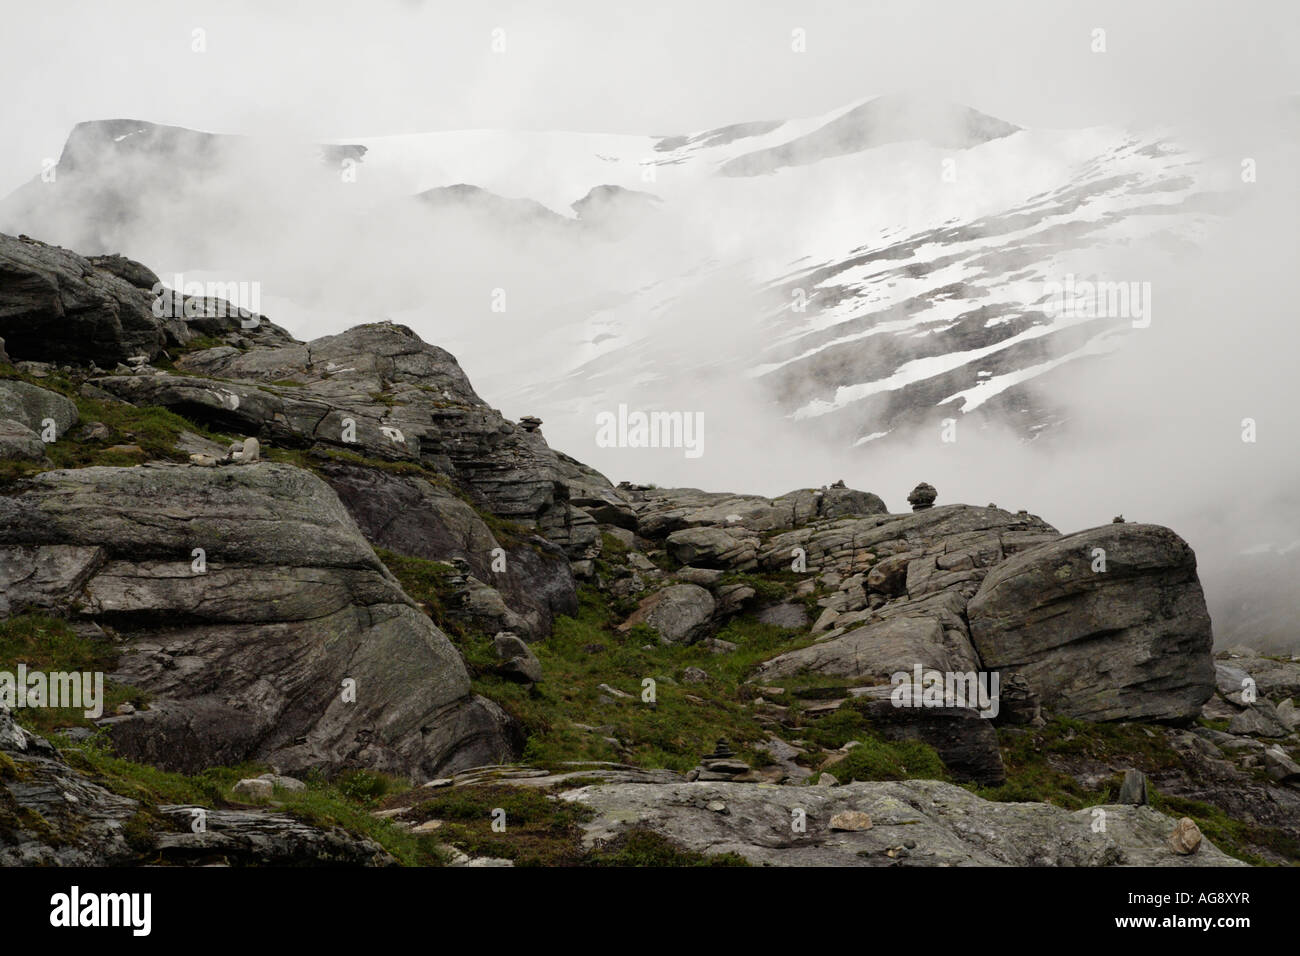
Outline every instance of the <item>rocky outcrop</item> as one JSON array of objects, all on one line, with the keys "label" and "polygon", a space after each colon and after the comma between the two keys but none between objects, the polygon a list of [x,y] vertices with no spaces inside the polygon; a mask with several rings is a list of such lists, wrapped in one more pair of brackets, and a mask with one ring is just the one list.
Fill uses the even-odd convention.
[{"label": "rocky outcrop", "polygon": [[0,234],[0,335],[6,340],[6,349],[15,361],[30,359],[60,362],[121,362],[134,355],[158,356],[169,340],[178,344],[189,338],[182,322],[163,323],[152,312],[153,296],[113,273],[70,251],[39,242]]},{"label": "rocky outcrop", "polygon": [[[131,864],[301,866],[339,865],[356,866],[392,865],[395,861],[377,844],[336,827],[322,828],[308,825],[283,813],[175,806],[145,807],[139,801],[114,793],[71,766],[48,741],[17,726],[8,710],[0,706],[0,866],[122,866]],[[195,829],[196,810],[202,813],[203,826]]]},{"label": "rocky outcrop", "polygon": [[[988,508],[941,506],[903,515],[818,523],[772,537],[758,557],[761,566],[778,569],[796,555],[839,592],[820,601],[826,609],[813,632],[824,632],[815,644],[767,661],[760,674],[768,680],[803,671],[880,681],[916,665],[941,671],[997,670],[1005,682],[1018,675],[1048,712],[1096,720],[1194,718],[1212,690],[1211,631],[1191,549],[1170,531],[1154,526],[1121,523],[1064,537],[1037,518]],[[1090,570],[1100,560],[1098,548],[1105,550],[1105,571]]]},{"label": "rocky outcrop", "polygon": [[759,545],[759,536],[754,532],[741,528],[736,529],[706,526],[681,529],[668,535],[666,541],[668,552],[678,563],[705,568],[747,570],[756,566],[756,557]]},{"label": "rocky outcrop", "polygon": [[33,477],[30,489],[0,502],[0,573],[9,570],[40,607],[56,603],[73,615],[111,628],[122,641],[117,679],[151,694],[150,708],[107,722],[121,752],[132,758],[191,773],[209,765],[264,759],[287,770],[366,766],[412,777],[500,759],[510,753],[508,718],[494,705],[471,694],[464,664],[443,633],[416,608],[370,548],[332,490],[316,477],[293,466],[263,463],[213,469],[163,465],[48,472]]},{"label": "rocky outcrop", "polygon": [[225,299],[170,290],[145,266],[119,255],[88,257],[23,236],[0,235],[0,334],[11,359],[107,367],[141,356],[153,361],[169,348],[186,346],[199,333],[227,337],[247,348],[256,344],[281,344],[292,339],[282,329],[260,316],[242,315]]},{"label": "rocky outcrop", "polygon": [[23,381],[0,381],[0,418],[14,421],[39,435],[49,422],[54,425],[52,440],[62,437],[79,420],[76,405],[66,397]]},{"label": "rocky outcrop", "polygon": [[[502,708],[473,694],[464,661],[430,614],[463,645],[486,692],[543,709],[553,698],[541,661],[564,677],[566,647],[530,648],[550,635],[555,616],[578,612],[575,577],[602,592],[608,603],[582,622],[612,640],[581,644],[582,654],[608,653],[610,645],[703,644],[663,680],[694,707],[725,707],[737,725],[701,762],[690,785],[669,771],[610,770],[574,796],[597,810],[587,836],[603,840],[634,819],[691,849],[733,849],[757,863],[1155,865],[1223,860],[1185,827],[1175,854],[1168,839],[1174,822],[1144,807],[1104,808],[1108,825],[1044,805],[988,803],[963,790],[927,781],[835,785],[835,765],[861,746],[920,741],[938,752],[946,779],[996,786],[1008,779],[998,735],[1044,732],[1044,718],[1188,720],[1214,690],[1209,628],[1191,550],[1168,529],[1122,523],[1068,537],[1030,513],[942,504],[924,482],[909,498],[913,513],[890,514],[878,496],[837,483],[770,497],[620,484],[548,447],[536,415],[510,422],[477,396],[455,358],[401,326],[380,322],[304,343],[259,319],[250,330],[202,310],[205,299],[156,292],[153,272],[118,255],[85,259],[34,242],[0,243],[0,323],[18,357],[73,367],[23,366],[22,374],[80,382],[84,401],[165,407],[231,438],[183,434],[173,454],[210,467],[164,463],[37,473],[25,463],[0,494],[0,618],[34,609],[69,618],[78,634],[113,644],[117,680],[142,690],[148,702],[100,721],[123,757],[187,772],[257,760],[284,772],[364,767],[418,779],[512,758],[523,744]],[[1288,840],[1300,768],[1294,746],[1299,683],[1282,663],[1252,659],[1220,662],[1217,695],[1203,713],[1229,729],[1163,727],[1209,780],[1150,777],[1157,790],[1232,808],[1234,819],[1262,820]],[[152,847],[168,861],[370,861],[369,850],[270,814],[219,810],[201,841],[160,826]],[[46,451],[38,426],[61,438],[76,422],[76,405],[46,388],[0,380],[0,454],[40,464]],[[940,700],[898,707],[892,678],[921,671],[1001,677],[1006,707]],[[585,717],[573,729],[600,737],[620,760],[648,750],[640,730]],[[635,678],[610,657],[611,672],[578,689],[602,707],[627,708]],[[1117,769],[1051,765],[1099,794]],[[419,575],[420,605],[405,594],[372,546],[402,575]],[[155,304],[197,306],[181,321],[155,318]],[[110,834],[100,860],[128,860]],[[792,810],[808,812],[807,832],[788,830]],[[93,422],[76,435],[107,437],[110,428]],[[44,846],[23,859],[63,863]],[[130,808],[105,794],[106,818]],[[190,808],[151,808],[155,823]],[[271,784],[251,778],[243,790],[263,795]]]},{"label": "rocky outcrop", "polygon": [[[939,601],[904,606],[888,616],[875,615],[875,622],[851,629],[842,635],[775,657],[760,666],[758,678],[770,682],[805,671],[833,677],[868,678],[886,682],[896,672],[910,672],[917,665],[942,672],[968,672],[980,670],[979,661],[960,625],[959,606],[950,606],[946,616]],[[945,616],[952,626],[944,629]]]},{"label": "rocky outcrop", "polygon": [[242,350],[227,346],[190,353],[176,363],[181,375],[117,376],[96,380],[95,386],[134,404],[160,404],[201,422],[254,435],[274,445],[304,447],[316,445],[379,459],[416,462],[429,466],[472,492],[495,514],[532,524],[548,521],[564,524],[568,490],[555,455],[539,432],[510,423],[478,397],[452,355],[422,341],[408,327],[378,322],[310,342]]},{"label": "rocky outcrop", "polygon": [[825,609],[813,631],[821,634],[814,645],[769,659],[760,669],[761,679],[777,679],[803,671],[856,679],[866,684],[887,682],[896,671],[910,672],[916,665],[945,672],[982,670],[984,665],[971,642],[966,623],[966,604],[990,569],[1024,547],[1055,537],[1057,532],[1039,519],[995,509],[952,505],[900,515],[883,515],[821,522],[771,537],[758,558],[761,566],[774,570],[789,567],[793,558],[805,564],[808,573],[835,591],[819,602]]},{"label": "rocky outcrop", "polygon": [[574,614],[577,609],[576,584],[566,554],[556,545],[534,534],[502,544],[472,506],[448,488],[413,475],[397,475],[377,469],[326,461],[319,468],[372,545],[414,557],[443,561],[463,560],[477,580],[493,587],[518,620],[512,624],[533,641],[549,635],[555,614]]},{"label": "rocky outcrop", "polygon": [[[1204,839],[1192,855],[1177,854],[1167,843],[1177,823],[1148,807],[1111,805],[1072,812],[1045,804],[990,802],[951,784],[923,779],[894,782],[854,783],[839,787],[775,787],[736,782],[630,783],[597,784],[561,793],[560,799],[588,806],[596,816],[584,825],[586,845],[612,840],[631,826],[647,828],[690,850],[711,854],[735,852],[756,865],[819,866],[1241,866]],[[832,827],[832,819],[847,813],[863,813],[872,821],[869,828]],[[1098,809],[1104,814],[1104,831],[1096,827]],[[792,825],[802,819],[804,833]]]},{"label": "rocky outcrop", "polygon": [[1067,536],[1016,555],[990,572],[967,608],[972,639],[986,667],[1023,675],[1051,712],[1093,720],[1195,718],[1214,690],[1211,627],[1191,548],[1173,532],[1159,526],[1131,524],[1113,524]]},{"label": "rocky outcrop", "polygon": [[697,489],[664,489],[621,486],[617,489],[636,515],[638,533],[648,538],[663,538],[682,529],[708,526],[761,532],[794,528],[821,518],[827,519],[852,515],[887,514],[887,508],[877,495],[841,487],[798,490],[774,499],[759,496],[704,492]]}]

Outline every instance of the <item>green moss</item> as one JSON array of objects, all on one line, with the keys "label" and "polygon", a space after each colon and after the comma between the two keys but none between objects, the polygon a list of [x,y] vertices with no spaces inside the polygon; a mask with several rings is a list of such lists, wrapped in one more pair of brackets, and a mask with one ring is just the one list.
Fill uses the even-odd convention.
[{"label": "green moss", "polygon": [[434,622],[451,637],[464,656],[474,651],[474,657],[482,663],[479,645],[486,639],[485,635],[475,633],[456,612],[456,591],[450,581],[458,574],[453,567],[443,562],[409,556],[377,547],[376,554],[397,579],[406,593],[416,601],[424,605]]},{"label": "green moss", "polygon": [[607,532],[602,532],[602,546],[601,550],[602,556],[606,557],[622,559],[630,552],[629,548],[622,540]]},{"label": "green moss", "polygon": [[917,779],[950,780],[949,774],[938,754],[930,745],[917,741],[886,741],[870,736],[862,736],[857,747],[850,749],[846,757],[829,767],[828,771],[841,782]]},{"label": "green moss", "polygon": [[150,855],[156,851],[159,843],[157,833],[161,830],[175,829],[172,823],[154,812],[147,810],[138,810],[123,824],[123,836],[128,845],[136,852],[144,856]]},{"label": "green moss", "polygon": [[788,571],[766,572],[762,575],[750,573],[730,573],[723,576],[719,583],[723,586],[737,584],[752,588],[755,592],[757,600],[765,604],[781,602],[791,599],[797,586],[807,580],[807,576]]},{"label": "green moss", "polygon": [[5,752],[0,752],[0,781],[12,781],[22,779],[24,774],[15,762]]},{"label": "green moss", "polygon": [[356,769],[343,772],[334,782],[335,787],[341,795],[354,802],[365,805],[371,804],[391,793],[398,792],[408,787],[391,776],[364,769]]},{"label": "green moss", "polygon": [[438,839],[470,855],[509,859],[519,866],[571,866],[581,864],[585,855],[581,839],[581,824],[592,817],[592,811],[584,805],[558,800],[555,794],[537,788],[487,785],[457,787],[436,792],[427,799],[419,800],[405,819],[413,824],[434,820],[442,820],[443,826],[436,831]]},{"label": "green moss", "polygon": [[[41,379],[15,372],[8,374],[0,368],[0,378],[16,378],[68,397],[77,406],[79,421],[73,432],[94,421],[106,426],[106,435],[97,439],[75,439],[69,434],[60,435],[57,441],[47,444],[45,450],[51,464],[7,460],[0,463],[0,486],[10,485],[23,478],[46,470],[106,466],[122,467],[136,465],[146,460],[187,461],[189,455],[178,448],[180,433],[190,431],[225,445],[233,440],[231,436],[213,431],[164,408],[134,405],[85,397],[80,394],[78,383],[60,374]],[[113,451],[113,446],[139,446],[139,452]]]}]

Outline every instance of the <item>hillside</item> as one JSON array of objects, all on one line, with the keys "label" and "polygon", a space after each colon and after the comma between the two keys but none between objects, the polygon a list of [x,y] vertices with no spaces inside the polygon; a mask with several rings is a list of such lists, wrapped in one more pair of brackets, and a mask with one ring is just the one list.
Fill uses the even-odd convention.
[{"label": "hillside", "polygon": [[[549,444],[536,417],[511,421],[482,398],[453,354],[398,323],[374,321],[305,342],[268,320],[164,288],[150,267],[120,256],[86,256],[29,238],[0,238],[0,670],[101,670],[108,681],[103,715],[0,703],[0,863],[603,865],[1224,865],[1300,863],[1300,663],[1238,647],[1218,655],[1192,548],[1171,528],[1122,520],[1066,535],[1017,504],[951,504],[921,476],[906,506],[828,479],[775,496],[613,482]],[[899,681],[915,673],[970,678],[991,696],[953,699]]]}]

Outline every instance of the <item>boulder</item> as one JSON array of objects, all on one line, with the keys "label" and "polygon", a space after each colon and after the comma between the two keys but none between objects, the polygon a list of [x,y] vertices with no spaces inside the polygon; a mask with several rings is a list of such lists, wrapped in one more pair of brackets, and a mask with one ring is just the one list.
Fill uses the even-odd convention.
[{"label": "boulder", "polygon": [[626,631],[639,624],[647,625],[656,631],[663,643],[693,643],[705,635],[713,617],[716,605],[714,598],[705,588],[692,584],[677,584],[661,589],[643,600],[637,610],[619,627],[619,631]]},{"label": "boulder", "polygon": [[1139,770],[1129,769],[1125,771],[1117,803],[1126,805],[1141,806],[1148,804],[1148,789],[1146,776]]},{"label": "boulder", "polygon": [[1279,746],[1273,746],[1265,749],[1264,753],[1265,769],[1270,779],[1282,783],[1300,783],[1300,765],[1284,750]]},{"label": "boulder", "polygon": [[271,780],[259,778],[246,778],[238,781],[232,788],[232,794],[253,801],[269,800],[273,796],[274,785]]},{"label": "boulder", "polygon": [[891,675],[900,671],[910,673],[915,665],[942,671],[974,671],[979,669],[978,662],[964,635],[947,633],[938,619],[926,616],[898,616],[852,629],[839,637],[783,654],[762,663],[757,676],[764,681],[786,678],[802,672],[845,678],[874,678],[887,683]]},{"label": "boulder", "polygon": [[1243,694],[1248,687],[1255,686],[1255,681],[1246,671],[1239,666],[1221,661],[1214,661],[1216,689],[1223,697],[1240,707],[1247,705],[1243,698]]},{"label": "boulder", "polygon": [[903,594],[906,590],[908,564],[915,555],[912,551],[900,555],[896,555],[883,559],[873,566],[867,575],[866,582],[867,588],[873,593],[879,593],[888,598]]},{"label": "boulder", "polygon": [[1259,700],[1231,718],[1228,728],[1230,734],[1245,736],[1279,738],[1287,736],[1291,729],[1281,721],[1273,704],[1266,700]]},{"label": "boulder", "polygon": [[49,421],[53,421],[55,428],[55,438],[61,438],[79,419],[76,406],[72,401],[57,393],[22,381],[12,380],[0,380],[0,418],[13,420],[40,436]]},{"label": "boulder", "polygon": [[[1023,673],[1051,713],[1092,720],[1194,719],[1214,690],[1211,627],[1191,548],[1167,528],[1138,524],[1113,524],[1067,536],[1016,554],[989,572],[967,608],[971,638],[986,668]],[[1105,571],[1093,571],[1098,548],[1105,551]]]},{"label": "boulder", "polygon": [[829,829],[833,831],[850,832],[857,832],[872,829],[873,823],[869,814],[853,810],[846,810],[838,813],[830,818]]},{"label": "boulder", "polygon": [[1183,817],[1176,824],[1168,839],[1168,843],[1173,852],[1182,856],[1190,856],[1197,852],[1203,841],[1203,836],[1196,823],[1191,818]]},{"label": "boulder", "polygon": [[1300,709],[1289,698],[1277,705],[1275,713],[1279,722],[1289,730],[1294,731],[1300,728]]},{"label": "boulder", "polygon": [[494,648],[496,655],[502,662],[498,667],[498,672],[509,679],[526,684],[536,683],[542,680],[543,674],[540,662],[525,642],[516,635],[508,632],[500,632],[494,636]]},{"label": "boulder", "polygon": [[32,462],[42,462],[47,461],[45,444],[38,433],[20,422],[7,418],[0,417],[0,460],[8,460]]},{"label": "boulder", "polygon": [[809,625],[808,613],[806,607],[802,603],[784,602],[760,608],[757,617],[760,622],[768,625],[790,629],[801,629]]},{"label": "boulder", "polygon": [[293,777],[272,773],[265,773],[258,778],[267,781],[275,788],[290,792],[301,792],[307,790],[307,785],[303,782]]}]

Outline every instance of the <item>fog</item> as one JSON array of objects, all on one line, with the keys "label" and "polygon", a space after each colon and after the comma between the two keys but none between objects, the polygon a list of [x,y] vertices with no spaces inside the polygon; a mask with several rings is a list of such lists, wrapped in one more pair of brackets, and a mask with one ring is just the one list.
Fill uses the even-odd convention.
[{"label": "fog", "polygon": [[[923,479],[938,487],[940,499],[1031,510],[1066,532],[1109,522],[1113,516],[1171,526],[1195,547],[1219,636],[1300,652],[1291,582],[1300,551],[1294,374],[1297,337],[1288,281],[1298,257],[1295,100],[1300,17],[1291,4],[1202,2],[1135,10],[1124,4],[874,4],[659,5],[617,12],[599,4],[292,6],[270,14],[257,6],[135,3],[117,12],[75,3],[53,16],[13,13],[1,71],[40,96],[8,97],[1,109],[0,191],[28,182],[80,121],[123,116],[258,137],[250,150],[184,140],[161,171],[154,153],[124,151],[94,174],[117,198],[65,175],[56,201],[44,183],[29,183],[6,207],[6,226],[85,252],[121,251],[157,270],[261,282],[264,313],[303,339],[390,317],[458,355],[481,396],[511,416],[538,414],[550,444],[620,479],[773,495],[842,479],[902,511],[908,491]],[[411,196],[428,184],[361,165],[352,182],[310,145],[350,136],[485,127],[677,134],[751,120],[817,115],[875,93],[905,89],[954,100],[1023,126],[1161,125],[1223,178],[1228,210],[1193,248],[1161,249],[1138,243],[1094,264],[1097,272],[1152,283],[1154,320],[1110,356],[1071,364],[1042,383],[1068,421],[1032,443],[985,414],[958,415],[956,442],[942,442],[937,424],[884,444],[853,447],[789,417],[745,370],[782,299],[756,285],[773,277],[759,257],[793,266],[845,205],[831,188],[803,200],[810,178],[766,184],[770,206],[755,201],[751,185],[665,181],[643,187],[667,200],[628,230],[559,218],[527,223],[474,207],[432,210]],[[620,404],[704,414],[705,454],[689,459],[678,449],[607,449],[596,445],[594,413]],[[623,336],[637,362],[576,391],[559,388],[604,335]],[[602,316],[641,289],[696,276],[671,309],[610,326]],[[932,210],[882,204],[862,227],[864,245],[889,228],[915,229]],[[1257,160],[1258,182],[1243,184],[1236,174],[1243,156]],[[808,53],[791,53],[791,30],[807,30]],[[1106,53],[1090,52],[1091,30],[1106,29]],[[192,51],[192,29],[204,29],[208,52]],[[491,53],[492,30],[505,30],[505,53]],[[1243,419],[1254,420],[1256,441],[1243,441]],[[89,222],[86,208],[117,210]]]}]

